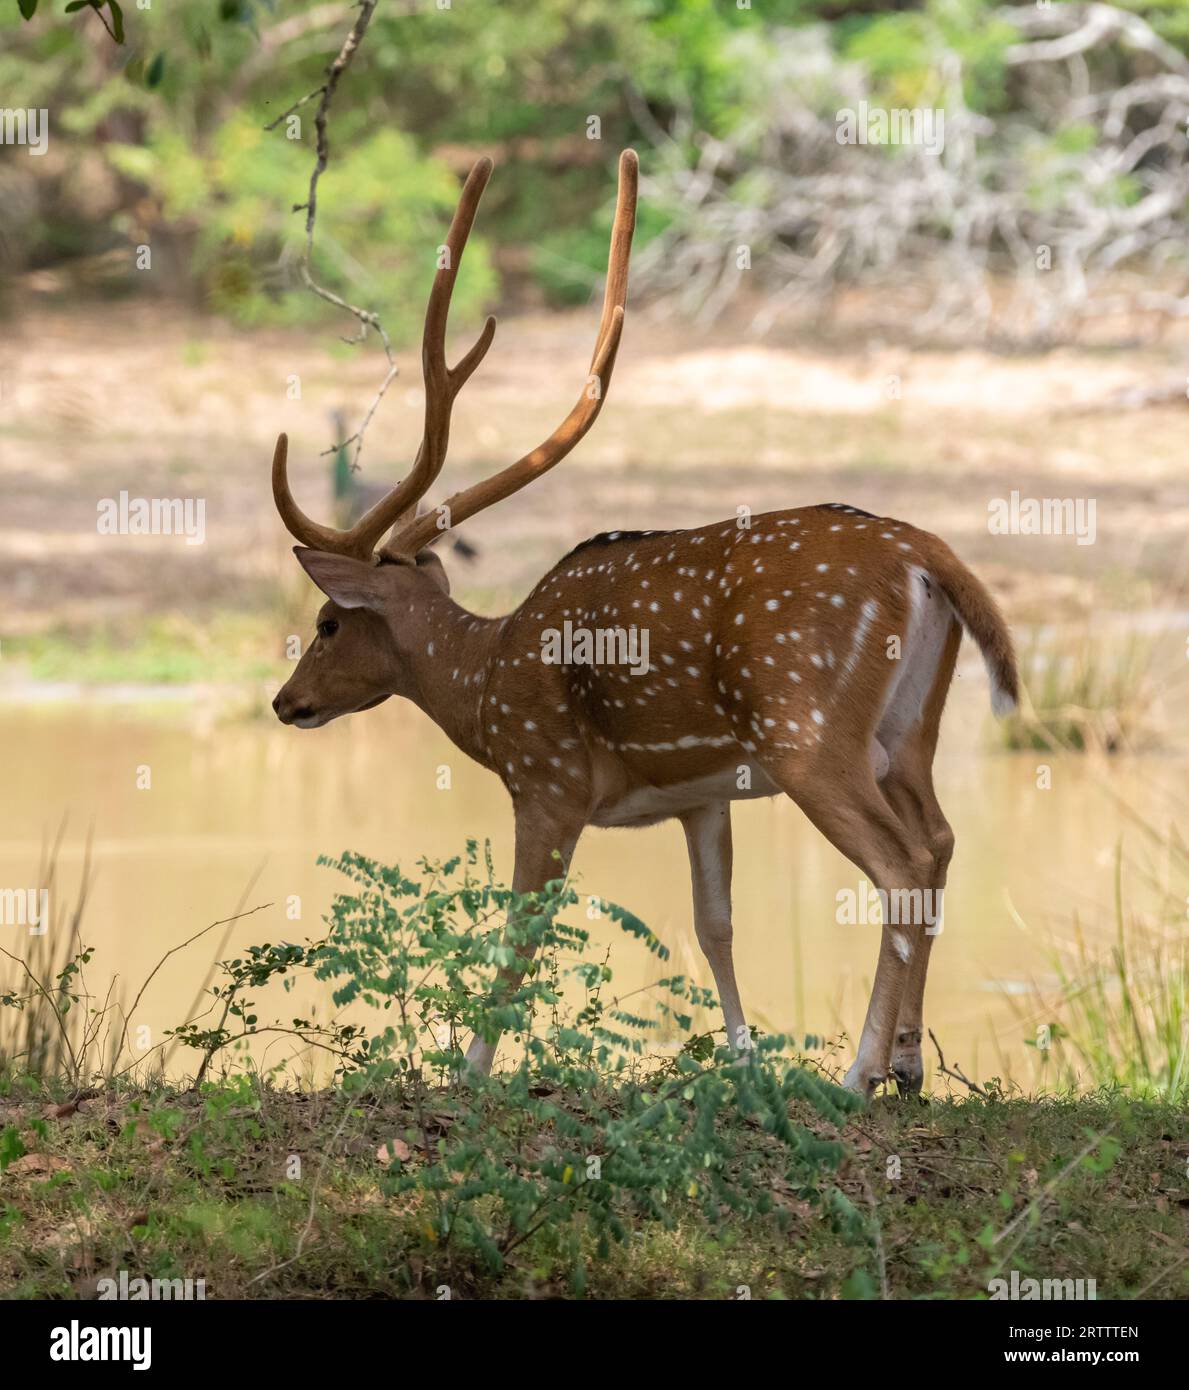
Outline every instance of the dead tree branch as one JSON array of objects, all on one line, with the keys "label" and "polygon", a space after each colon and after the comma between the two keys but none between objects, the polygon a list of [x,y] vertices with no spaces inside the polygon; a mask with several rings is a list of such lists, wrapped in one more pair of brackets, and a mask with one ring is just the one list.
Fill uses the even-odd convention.
[{"label": "dead tree branch", "polygon": [[947,1066],[941,1047],[932,1030],[930,1028],[929,1035],[937,1051],[938,1057],[938,1068],[941,1073],[967,1086],[970,1091],[981,1096],[986,1099],[991,1099],[989,1093],[982,1087],[965,1076],[956,1063],[953,1068]]},{"label": "dead tree branch", "polygon": [[[909,136],[858,138],[840,129],[844,114],[879,109],[886,95],[868,69],[837,54],[827,27],[772,30],[754,59],[742,117],[725,137],[691,130],[680,92],[664,124],[625,79],[627,103],[654,145],[644,192],[668,225],[637,257],[637,282],[660,303],[707,322],[737,299],[759,305],[752,328],[762,334],[794,308],[820,312],[845,287],[876,289],[890,317],[930,341],[987,336],[1034,345],[1052,344],[1105,317],[1165,321],[1189,315],[1189,237],[1189,59],[1157,34],[1143,17],[1107,4],[1009,7],[995,14],[1019,36],[1003,53],[1015,83],[1011,108],[987,115],[969,106],[964,58],[938,33],[930,79],[910,110],[888,113],[917,123]],[[1090,134],[1071,141],[1073,127]]]},{"label": "dead tree branch", "polygon": [[311,270],[318,202],[318,184],[329,163],[328,115],[340,81],[354,60],[379,0],[360,0],[357,16],[338,54],[327,69],[325,82],[298,100],[264,129],[271,131],[309,102],[319,98],[314,120],[316,136],[316,161],[311,174],[306,203],[293,205],[293,212],[306,211],[305,244],[299,264],[299,272],[304,286],[320,298],[354,317],[359,323],[359,333],[343,341],[357,344],[365,342],[369,328],[375,331],[381,342],[388,364],[384,379],[355,432],[323,452],[329,453],[353,443],[352,468],[357,469],[367,428],[398,371],[390,339],[377,312],[351,303],[315,281]]}]

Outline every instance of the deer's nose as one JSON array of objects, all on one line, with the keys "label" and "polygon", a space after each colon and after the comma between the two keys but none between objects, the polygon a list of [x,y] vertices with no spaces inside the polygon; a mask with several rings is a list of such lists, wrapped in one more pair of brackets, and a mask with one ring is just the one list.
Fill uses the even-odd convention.
[{"label": "deer's nose", "polygon": [[272,702],[272,707],[279,721],[285,724],[291,724],[302,712],[294,709],[281,690]]},{"label": "deer's nose", "polygon": [[286,697],[284,689],[272,700],[272,707],[278,718],[283,724],[290,725],[305,719],[311,719],[315,717],[315,709],[308,704],[295,705],[290,698]]}]

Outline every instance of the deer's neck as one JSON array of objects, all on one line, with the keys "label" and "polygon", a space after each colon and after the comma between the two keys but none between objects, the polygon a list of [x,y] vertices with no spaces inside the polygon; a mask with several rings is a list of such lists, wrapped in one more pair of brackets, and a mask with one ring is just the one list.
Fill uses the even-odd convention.
[{"label": "deer's neck", "polygon": [[480,617],[464,609],[443,592],[436,590],[405,610],[403,604],[391,624],[408,682],[399,692],[417,704],[462,751],[483,764],[487,761],[480,735],[482,695],[497,657],[498,644],[508,619]]}]

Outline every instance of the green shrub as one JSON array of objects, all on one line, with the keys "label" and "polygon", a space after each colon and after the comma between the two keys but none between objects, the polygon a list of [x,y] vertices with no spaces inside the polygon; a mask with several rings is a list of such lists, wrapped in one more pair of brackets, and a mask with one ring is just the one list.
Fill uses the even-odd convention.
[{"label": "green shrub", "polygon": [[[787,1219],[772,1186],[814,1203],[857,1240],[866,1237],[865,1219],[829,1181],[845,1153],[838,1138],[818,1136],[808,1120],[839,1128],[862,1101],[814,1073],[786,1061],[782,1037],[758,1038],[740,1055],[690,1031],[689,1005],[714,1003],[710,996],[681,976],[662,977],[627,1008],[608,994],[613,974],[605,961],[588,958],[589,932],[562,919],[579,897],[563,879],[536,893],[519,894],[496,883],[490,860],[470,841],[465,854],[445,862],[420,861],[417,877],[354,853],[327,861],[350,878],[355,887],[334,899],[325,939],[308,947],[264,945],[223,966],[223,1018],[214,1028],[177,1030],[175,1037],[204,1051],[203,1072],[217,1050],[268,1029],[244,992],[301,967],[334,984],[334,1004],[388,1015],[382,1027],[366,1030],[357,1022],[320,1026],[299,1018],[283,1028],[335,1052],[343,1093],[361,1100],[380,1086],[402,1088],[409,1124],[388,1142],[387,1191],[420,1204],[426,1241],[438,1251],[463,1245],[494,1269],[547,1221],[563,1221],[573,1243],[569,1264],[576,1287],[583,1281],[580,1238],[584,1232],[601,1252],[625,1237],[639,1218],[671,1225],[691,1203],[713,1222],[729,1214]],[[490,1077],[466,1071],[462,1043],[469,1034],[512,1039],[513,1064]],[[650,930],[626,909],[603,902],[604,914],[661,961],[668,953]],[[645,1041],[664,1030],[682,1040],[667,1061],[644,1063]],[[742,1125],[768,1136],[760,1146],[737,1144]],[[523,980],[507,974],[532,955]]]}]

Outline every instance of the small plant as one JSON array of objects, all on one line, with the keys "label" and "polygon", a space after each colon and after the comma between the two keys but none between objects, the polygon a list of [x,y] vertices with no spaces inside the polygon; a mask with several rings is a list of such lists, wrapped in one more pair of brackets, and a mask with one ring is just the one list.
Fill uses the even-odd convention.
[{"label": "small plant", "polygon": [[210,993],[222,1010],[214,1026],[201,1026],[201,1020],[194,1020],[166,1032],[166,1036],[203,1053],[193,1086],[201,1087],[215,1054],[263,1032],[291,1033],[307,1046],[327,1048],[347,1065],[363,1066],[368,1060],[361,1029],[357,1025],[332,1023],[323,1026],[303,1017],[295,1017],[289,1025],[271,1024],[261,1029],[254,1002],[244,992],[261,988],[276,978],[289,977],[291,971],[310,966],[318,947],[304,947],[286,942],[276,946],[267,943],[247,948],[246,956],[220,963],[226,981],[211,988]]},{"label": "small plant", "polygon": [[[664,976],[628,1003],[611,995],[612,973],[605,960],[589,959],[589,932],[562,920],[579,895],[561,878],[537,893],[519,894],[496,882],[490,858],[471,841],[464,855],[442,862],[420,860],[416,877],[355,853],[322,860],[353,879],[354,889],[335,898],[325,939],[309,946],[262,946],[223,966],[225,982],[213,989],[223,1013],[213,1029],[179,1028],[174,1036],[203,1051],[203,1074],[216,1050],[275,1027],[315,1040],[333,1052],[347,1105],[358,1104],[378,1087],[400,1087],[406,1122],[382,1147],[388,1194],[418,1204],[426,1253],[449,1263],[458,1253],[498,1271],[517,1248],[552,1221],[566,1233],[565,1261],[576,1289],[583,1287],[586,1254],[622,1240],[640,1218],[671,1225],[691,1203],[713,1222],[730,1213],[786,1220],[773,1187],[819,1205],[828,1218],[857,1239],[865,1239],[866,1220],[826,1178],[838,1167],[845,1149],[834,1133],[863,1102],[784,1057],[784,1038],[760,1038],[742,1056],[691,1030],[690,1005],[714,1005],[710,995],[681,976]],[[380,1028],[337,1022],[313,1031],[308,1019],[263,1027],[246,993],[297,968],[334,983],[335,1006],[387,1015]],[[469,1035],[511,1037],[512,1065],[491,1077],[466,1074],[462,1044]],[[603,902],[604,915],[662,962],[668,954],[653,932],[623,907]],[[645,1062],[645,1042],[662,1028],[683,1038],[681,1049],[661,1066]],[[767,1143],[743,1148],[736,1142],[742,1126],[762,1131]],[[817,1135],[810,1121],[825,1122],[830,1137]]]},{"label": "small plant", "polygon": [[1021,657],[1021,676],[1026,695],[1019,709],[1000,725],[1005,746],[1011,750],[1133,752],[1157,744],[1164,733],[1158,707],[1158,686],[1153,673],[1153,647],[1151,641],[1134,635],[1121,642],[1108,643],[1087,635],[1073,648],[1055,649],[1035,642]]},{"label": "small plant", "polygon": [[[1077,914],[1071,920],[1069,939],[1050,940],[1045,950],[1058,984],[1057,997],[1043,1000],[1050,1022],[1043,1026],[1037,1047],[1042,1069],[1055,1068],[1064,1084],[1077,1091],[1088,1086],[1119,1089],[1133,1096],[1178,1101],[1189,1095],[1189,945],[1184,926],[1185,893],[1168,881],[1156,886],[1156,909],[1145,914],[1126,904],[1122,846],[1116,849],[1112,932],[1110,939],[1088,933]],[[1189,865],[1184,845],[1173,830],[1164,836],[1149,826],[1168,873],[1184,877]]]},{"label": "small plant", "polygon": [[[71,904],[58,891],[59,853],[67,822],[63,819],[53,839],[43,850],[36,880],[51,905],[50,916],[28,940],[27,950],[21,957],[0,946],[4,972],[0,979],[0,1062],[27,1075],[59,1078],[77,1091],[100,1067],[99,1055],[108,1015],[117,1004],[109,997],[101,1006],[94,1005],[86,984],[85,971],[94,949],[84,943],[80,930],[91,884],[90,840],[86,846],[79,886]],[[111,1034],[108,1029],[106,1039],[110,1051]]]},{"label": "small plant", "polygon": [[[690,1030],[691,1004],[713,1005],[707,994],[666,970],[664,947],[636,917],[607,903],[603,910],[660,968],[649,987],[618,995],[604,944],[594,949],[566,882],[519,896],[496,882],[488,857],[469,844],[464,856],[403,871],[351,854],[331,861],[350,876],[318,942],[258,945],[225,962],[201,1015],[173,1033],[199,1055],[200,1084],[110,1070],[104,1086],[46,1105],[46,1078],[10,1070],[0,1074],[5,1110],[0,1130],[0,1283],[16,1297],[93,1296],[93,1276],[134,1259],[145,1276],[175,1279],[200,1273],[219,1297],[442,1297],[584,1294],[595,1297],[986,1297],[992,1278],[1093,1276],[1110,1296],[1177,1297],[1185,1282],[1175,1237],[1185,1161],[1175,1099],[1129,1099],[1145,1078],[1137,1068],[1089,1096],[1026,1100],[985,1083],[969,1099],[936,1101],[928,1111],[878,1104],[854,1127],[855,1098],[795,1061],[797,1048],[820,1049],[823,1039],[757,1037],[741,1056]],[[333,1061],[335,1085],[295,1088],[243,1064],[255,1037],[275,1031],[307,1042]],[[1118,985],[1105,981],[1115,1030],[1141,1025],[1147,1066],[1161,1065],[1147,1024],[1148,980],[1137,969],[1130,914]],[[340,1002],[328,1022],[270,1020],[268,988],[321,977]],[[461,1047],[473,1029],[507,1036],[502,1069],[491,1077],[466,1075]],[[1062,1011],[1065,1032],[1050,1054],[1073,1074],[1073,1047],[1089,1048],[1076,1015]],[[75,1030],[109,1013],[80,993],[66,1015]],[[518,984],[504,971],[533,949],[529,974]],[[8,1012],[18,1021],[49,1006],[40,997]],[[1134,1216],[1136,1190],[1150,1195]]]},{"label": "small plant", "polygon": [[[91,878],[90,838],[86,844],[79,884],[73,899],[58,891],[60,847],[67,827],[65,819],[43,853],[35,882],[45,891],[50,913],[20,955],[0,945],[0,1081],[68,1091],[78,1097],[98,1083],[109,1086],[130,1071],[143,1075],[146,1063],[158,1061],[164,1042],[129,1059],[129,1033],[137,1007],[165,961],[217,927],[224,927],[261,909],[257,908],[211,924],[163,954],[126,1009],[114,978],[103,994],[92,994],[85,974],[95,951],[83,940],[82,925],[89,897]],[[259,983],[272,972],[256,970],[229,990],[233,1006],[247,983]],[[203,1039],[214,1051],[234,1040],[227,1031]],[[189,1036],[198,1036],[191,1022]]]}]

